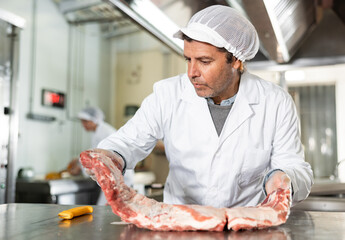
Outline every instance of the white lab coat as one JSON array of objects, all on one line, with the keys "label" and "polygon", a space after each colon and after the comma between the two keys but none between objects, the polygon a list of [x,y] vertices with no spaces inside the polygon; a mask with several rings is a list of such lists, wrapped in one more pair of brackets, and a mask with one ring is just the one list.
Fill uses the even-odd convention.
[{"label": "white lab coat", "polygon": [[134,117],[115,134],[102,141],[98,147],[115,150],[121,153],[127,161],[128,168],[133,168],[137,162],[145,158],[153,149],[158,139],[163,139],[170,169],[164,189],[164,202],[174,204],[197,204],[218,207],[253,206],[262,201],[264,197],[262,185],[265,176],[271,169],[280,169],[286,172],[292,180],[294,195],[293,199],[294,203],[305,199],[309,194],[312,183],[312,171],[310,165],[304,161],[304,155],[299,136],[299,122],[293,101],[289,94],[277,85],[263,80],[245,71],[241,77],[239,89],[235,102],[228,116],[220,135],[218,136],[205,99],[197,95],[186,74],[157,82],[154,86],[154,92],[145,99]]}]

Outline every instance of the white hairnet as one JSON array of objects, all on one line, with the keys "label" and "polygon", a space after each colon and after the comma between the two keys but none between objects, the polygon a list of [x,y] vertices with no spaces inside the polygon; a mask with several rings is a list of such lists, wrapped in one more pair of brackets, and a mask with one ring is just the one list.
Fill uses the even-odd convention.
[{"label": "white hairnet", "polygon": [[254,58],[259,48],[259,41],[257,33],[253,25],[243,16],[237,11],[231,7],[220,5],[213,5],[200,11],[193,15],[186,28],[181,28],[178,32],[174,34],[174,37],[181,39],[183,34],[194,40],[208,43],[216,47],[223,48],[232,53],[235,57],[243,62],[250,59]]},{"label": "white hairnet", "polygon": [[102,110],[98,108],[94,107],[89,107],[82,109],[78,114],[78,118],[82,120],[88,120],[93,122],[97,124],[103,121],[104,119],[104,114]]}]

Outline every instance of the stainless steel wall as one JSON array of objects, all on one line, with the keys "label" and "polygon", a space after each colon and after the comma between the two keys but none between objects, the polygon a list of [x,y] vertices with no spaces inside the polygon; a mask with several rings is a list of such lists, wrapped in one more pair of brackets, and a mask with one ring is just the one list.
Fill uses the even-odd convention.
[{"label": "stainless steel wall", "polygon": [[315,178],[331,178],[335,173],[337,161],[337,138],[336,115],[335,92],[335,85],[311,85],[313,86],[288,87],[295,100],[300,115],[301,123],[301,137],[305,152],[306,161],[310,163],[313,169]]}]

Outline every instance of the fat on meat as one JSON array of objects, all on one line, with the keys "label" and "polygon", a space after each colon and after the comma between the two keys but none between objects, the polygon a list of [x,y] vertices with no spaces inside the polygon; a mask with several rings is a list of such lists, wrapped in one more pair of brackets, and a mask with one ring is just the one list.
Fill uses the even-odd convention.
[{"label": "fat on meat", "polygon": [[160,231],[223,231],[226,227],[235,231],[241,230],[258,229],[279,225],[286,222],[289,214],[291,199],[290,189],[280,189],[268,195],[262,203],[254,207],[218,208],[209,206],[195,205],[181,205],[167,204],[145,197],[126,185],[120,170],[113,164],[111,159],[102,153],[87,150],[80,154],[80,162],[88,170],[93,173],[105,196],[114,213],[120,217],[122,221],[135,224],[137,227]]}]

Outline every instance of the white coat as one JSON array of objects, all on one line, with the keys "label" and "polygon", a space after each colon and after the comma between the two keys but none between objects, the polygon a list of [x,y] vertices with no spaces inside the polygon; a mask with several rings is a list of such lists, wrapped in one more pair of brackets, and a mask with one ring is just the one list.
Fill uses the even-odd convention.
[{"label": "white coat", "polygon": [[312,171],[310,165],[304,161],[304,155],[299,135],[299,122],[293,101],[289,94],[277,85],[263,80],[245,71],[241,77],[239,89],[236,99],[224,125],[220,136],[218,136],[205,99],[197,95],[186,74],[157,82],[154,86],[154,92],[146,98],[133,118],[117,132],[100,143],[99,147],[119,151],[127,161],[128,168],[134,168],[137,162],[145,158],[153,149],[158,139],[163,139],[170,169],[164,189],[164,202],[174,204],[197,204],[218,207],[253,206],[262,201],[264,197],[262,186],[265,175],[272,169],[281,169],[291,177],[294,193],[293,199],[295,203],[304,199],[308,196],[312,183]]}]

